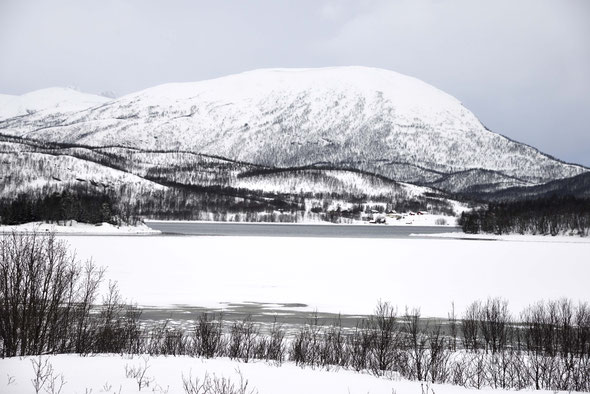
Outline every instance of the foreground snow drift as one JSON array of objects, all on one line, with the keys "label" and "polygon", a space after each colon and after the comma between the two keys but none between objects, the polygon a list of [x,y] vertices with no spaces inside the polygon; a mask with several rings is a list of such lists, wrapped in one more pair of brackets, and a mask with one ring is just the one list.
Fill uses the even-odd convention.
[{"label": "foreground snow drift", "polygon": [[544,243],[488,241],[481,240],[297,238],[167,236],[163,237],[92,237],[66,237],[81,259],[92,258],[98,265],[107,266],[107,278],[119,281],[121,294],[144,306],[169,306],[177,304],[223,308],[224,303],[256,302],[289,304],[298,303],[308,305],[303,310],[352,314],[367,314],[372,312],[378,299],[390,301],[403,312],[405,306],[420,307],[423,316],[446,317],[454,300],[456,311],[462,311],[470,302],[490,296],[501,296],[509,301],[511,310],[518,311],[539,300],[566,297],[576,300],[590,300],[590,289],[587,282],[590,272],[587,260],[590,255],[590,243]]},{"label": "foreground snow drift", "polygon": [[[53,369],[53,376],[57,378],[58,388],[61,381],[59,375],[63,375],[66,383],[60,393],[138,393],[142,392],[169,393],[183,393],[183,376],[203,379],[206,373],[212,376],[229,378],[232,382],[239,383],[241,374],[244,380],[248,380],[248,388],[256,389],[259,394],[271,393],[298,394],[326,393],[417,394],[426,393],[426,386],[419,382],[382,378],[346,370],[327,371],[323,370],[304,369],[288,363],[278,367],[263,362],[243,363],[226,359],[202,359],[186,357],[133,357],[110,355],[83,357],[72,355],[59,355],[42,358],[48,360]],[[34,377],[32,361],[39,358],[23,357],[0,360],[0,369],[3,375],[0,385],[0,393],[22,394],[34,392],[32,381]],[[475,389],[467,389],[455,386],[434,384],[429,386],[428,394],[465,394],[482,392]],[[144,368],[148,367],[144,377],[144,382],[150,384],[139,390],[138,379],[130,377],[127,371]],[[486,389],[486,393],[501,393],[507,391]]]}]

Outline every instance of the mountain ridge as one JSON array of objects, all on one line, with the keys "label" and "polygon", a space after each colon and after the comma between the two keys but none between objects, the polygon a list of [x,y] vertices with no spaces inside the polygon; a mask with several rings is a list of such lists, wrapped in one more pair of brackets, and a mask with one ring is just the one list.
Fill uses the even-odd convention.
[{"label": "mountain ridge", "polygon": [[81,92],[72,88],[53,87],[37,90],[20,95],[12,95],[0,94],[0,120],[21,116],[29,115],[38,111],[51,113],[58,112],[69,112],[87,109],[110,101],[112,99],[98,95]]},{"label": "mountain ridge", "polygon": [[[382,69],[353,66],[312,69],[260,69],[199,82],[164,84],[103,102],[99,105],[75,112],[46,114],[34,113],[0,121],[0,133],[41,140],[92,145],[121,145],[147,150],[183,150],[272,167],[300,167],[322,162],[341,163],[395,180],[425,185],[434,184],[461,172],[474,174],[465,189],[490,185],[491,189],[540,184],[585,173],[588,168],[556,159],[535,148],[489,130],[456,98],[418,79]],[[486,172],[492,171],[506,178],[490,183]],[[461,188],[450,185],[444,190],[460,192]],[[510,183],[507,179],[519,179],[521,183]]]}]

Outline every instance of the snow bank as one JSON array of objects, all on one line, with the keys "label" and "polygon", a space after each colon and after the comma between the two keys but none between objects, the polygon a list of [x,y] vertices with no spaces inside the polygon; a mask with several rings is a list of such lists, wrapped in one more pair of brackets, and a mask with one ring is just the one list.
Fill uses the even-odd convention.
[{"label": "snow bank", "polygon": [[507,241],[530,242],[542,242],[544,243],[548,242],[567,243],[590,243],[590,237],[586,237],[562,235],[555,236],[545,235],[539,235],[503,234],[499,235],[493,234],[469,234],[461,232],[456,232],[454,233],[422,234],[418,233],[414,234],[410,234],[410,236],[423,237],[430,237],[452,239],[477,240],[494,240]]},{"label": "snow bank", "polygon": [[82,223],[73,220],[67,221],[65,225],[61,225],[41,222],[34,222],[18,225],[12,225],[0,226],[0,233],[3,233],[15,231],[30,232],[34,231],[44,233],[54,232],[58,234],[67,235],[147,235],[160,234],[160,230],[154,230],[142,223],[140,223],[135,226],[124,225],[120,226],[116,226],[109,223],[92,224]]},{"label": "snow bank", "polygon": [[[248,383],[248,389],[255,388],[259,394],[299,394],[303,393],[374,394],[419,394],[424,392],[420,382],[384,378],[346,370],[335,370],[329,371],[297,367],[289,362],[279,367],[262,362],[241,363],[227,359],[204,359],[185,357],[134,357],[111,355],[83,357],[72,355],[60,355],[47,357],[54,370],[54,376],[63,375],[66,382],[61,393],[150,393],[183,393],[182,376],[203,379],[206,373],[220,377],[230,378],[233,382],[239,383],[239,372]],[[35,391],[31,382],[33,378],[32,357],[0,359],[0,369],[3,375],[0,381],[0,392],[10,394],[28,394]],[[149,386],[140,391],[136,379],[126,377],[125,368],[144,366],[148,366],[145,378],[150,381]],[[430,386],[432,392],[439,394],[470,394],[481,393],[480,390],[463,388],[458,386],[434,384]],[[494,394],[508,391],[485,389],[486,393]],[[536,391],[541,394],[547,391]]]}]

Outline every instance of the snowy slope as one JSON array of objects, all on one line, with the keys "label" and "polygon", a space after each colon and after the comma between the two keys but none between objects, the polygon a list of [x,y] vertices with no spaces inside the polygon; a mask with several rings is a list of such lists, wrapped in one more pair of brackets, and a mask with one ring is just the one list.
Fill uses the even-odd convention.
[{"label": "snowy slope", "polygon": [[[70,142],[99,146],[116,144],[146,149],[173,150],[177,149],[222,156],[231,159],[272,166],[300,166],[320,162],[339,163],[408,182],[434,182],[440,176],[472,169],[478,169],[498,172],[500,177],[517,178],[523,183],[536,184],[572,176],[587,171],[584,167],[562,163],[526,145],[515,142],[486,129],[472,113],[453,97],[421,81],[392,71],[362,67],[336,67],[313,69],[271,69],[257,70],[201,82],[166,84],[125,96],[100,106],[74,113],[51,115],[37,113],[0,122],[0,133],[53,141]],[[470,182],[462,184],[460,188],[490,184],[490,180],[472,177]],[[515,186],[514,182],[496,181],[494,188]]]},{"label": "snowy slope", "polygon": [[0,198],[15,197],[21,193],[28,193],[38,190],[61,190],[74,185],[84,185],[95,186],[101,189],[117,189],[124,185],[133,190],[161,190],[165,187],[132,174],[68,155],[49,154],[30,151],[28,146],[14,143],[0,142]]},{"label": "snowy slope", "polygon": [[2,94],[0,94],[0,111],[4,111],[5,108],[14,100],[16,100],[17,96]]},{"label": "snowy slope", "polygon": [[477,169],[473,169],[454,173],[444,176],[428,185],[450,192],[461,192],[488,191],[501,190],[513,187],[525,186],[529,186],[530,183],[515,177],[504,176],[493,171]]},{"label": "snowy slope", "polygon": [[0,120],[33,113],[40,112],[43,117],[53,113],[59,113],[84,110],[93,107],[101,105],[112,99],[96,95],[82,93],[70,88],[49,88],[31,92],[20,96],[0,95]]},{"label": "snowy slope", "polygon": [[327,170],[308,170],[310,171],[282,173],[267,175],[249,176],[239,177],[229,185],[234,187],[276,193],[342,193],[348,193],[354,195],[383,196],[394,196],[398,194],[409,195],[423,194],[434,190],[424,188],[420,193],[413,193],[413,188],[408,186],[380,179],[369,175],[345,171]]}]

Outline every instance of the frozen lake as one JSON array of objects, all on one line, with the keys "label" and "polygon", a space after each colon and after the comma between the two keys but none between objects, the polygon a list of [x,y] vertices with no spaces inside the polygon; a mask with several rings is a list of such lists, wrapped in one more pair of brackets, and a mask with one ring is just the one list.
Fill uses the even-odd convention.
[{"label": "frozen lake", "polygon": [[590,276],[590,242],[545,242],[542,237],[532,237],[532,241],[493,241],[446,239],[386,238],[342,238],[211,236],[63,236],[77,252],[79,259],[92,258],[96,264],[107,267],[106,278],[118,281],[122,295],[141,305],[169,310],[171,319],[181,318],[191,307],[222,308],[229,309],[238,304],[251,304],[262,312],[314,311],[349,314],[370,314],[378,300],[391,301],[403,313],[405,306],[421,308],[423,316],[446,317],[452,301],[460,313],[469,302],[497,295],[507,299],[513,312],[518,312],[529,304],[540,300],[568,297],[576,301],[590,301],[590,288],[587,281]]},{"label": "frozen lake", "polygon": [[148,221],[148,226],[165,234],[201,235],[218,236],[253,236],[276,237],[319,237],[342,238],[407,238],[411,233],[430,234],[460,232],[460,227],[450,226],[418,226],[410,225],[404,226],[368,224],[362,225],[301,224],[248,223],[210,222]]}]

